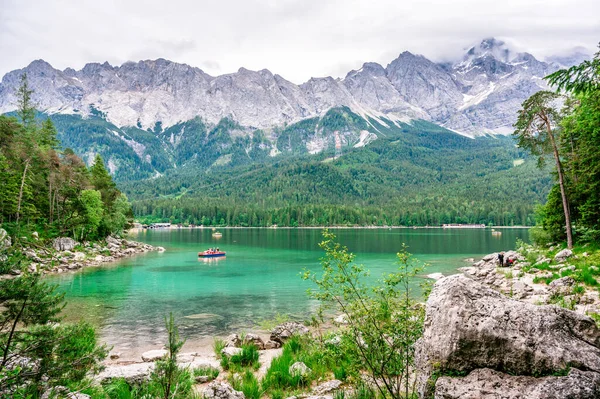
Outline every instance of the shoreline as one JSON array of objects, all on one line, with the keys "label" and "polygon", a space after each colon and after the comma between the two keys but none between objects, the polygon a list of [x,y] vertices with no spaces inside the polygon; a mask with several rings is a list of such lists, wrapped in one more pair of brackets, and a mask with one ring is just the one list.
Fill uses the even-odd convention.
[{"label": "shoreline", "polygon": [[289,229],[321,230],[324,229],[355,229],[359,230],[396,229],[431,229],[454,230],[481,230],[504,229],[529,229],[535,226],[497,226],[475,227],[462,227],[424,226],[334,226],[296,226],[298,227],[286,226],[269,227],[263,226],[250,226],[246,227],[236,226],[221,226],[217,227],[211,226],[181,226],[173,225],[169,227],[149,228],[136,227],[128,230],[127,233],[136,233],[142,231],[162,231],[192,229],[210,230],[227,229],[266,229],[270,230]]},{"label": "shoreline", "polygon": [[[112,264],[119,260],[150,252],[165,252],[164,247],[156,247],[141,242],[110,236],[104,240],[96,242],[86,242],[80,243],[70,238],[63,237],[54,239],[50,245],[44,246],[24,246],[23,252],[31,262],[27,268],[30,273],[40,273],[45,276],[79,271],[89,267],[100,267]],[[18,270],[14,270],[0,278],[15,278],[23,273]]]}]

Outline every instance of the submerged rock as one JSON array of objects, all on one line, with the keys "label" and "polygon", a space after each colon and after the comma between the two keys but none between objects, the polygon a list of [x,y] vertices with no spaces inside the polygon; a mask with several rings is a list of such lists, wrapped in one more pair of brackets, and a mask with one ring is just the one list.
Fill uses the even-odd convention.
[{"label": "submerged rock", "polygon": [[416,368],[421,371],[418,380],[418,389],[422,398],[428,395],[431,388],[427,383],[435,372],[468,372],[481,368],[488,368],[500,371],[507,371],[514,375],[551,375],[571,367],[589,371],[600,372],[600,331],[592,319],[571,311],[553,306],[538,306],[510,299],[491,289],[462,275],[456,275],[439,280],[435,285],[427,302],[423,337],[418,341],[416,351]]}]

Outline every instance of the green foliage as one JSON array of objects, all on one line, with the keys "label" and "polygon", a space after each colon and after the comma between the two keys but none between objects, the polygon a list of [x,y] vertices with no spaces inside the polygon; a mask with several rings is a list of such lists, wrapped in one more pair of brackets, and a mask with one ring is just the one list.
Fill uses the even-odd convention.
[{"label": "green foliage", "polygon": [[322,273],[317,275],[309,271],[305,271],[304,278],[313,281],[318,289],[310,292],[311,297],[319,300],[325,305],[334,305],[347,316],[348,328],[341,331],[341,346],[343,355],[348,359],[355,375],[366,372],[381,395],[396,398],[414,396],[414,344],[422,334],[424,311],[412,298],[410,286],[417,274],[423,270],[404,249],[397,254],[398,258],[399,271],[385,276],[380,286],[371,287],[364,285],[364,280],[368,273],[363,266],[354,264],[354,255],[348,252],[347,248],[336,242],[333,234],[325,230],[323,234],[324,239],[320,246],[325,252],[325,257],[321,259]]},{"label": "green foliage", "polygon": [[592,60],[584,60],[581,64],[565,69],[560,70],[551,74],[545,78],[551,86],[555,86],[558,90],[562,90],[576,94],[585,94],[600,90],[600,52],[597,52]]},{"label": "green foliage", "polygon": [[22,274],[19,278],[0,280],[0,306],[3,310],[0,315],[0,391],[20,395],[27,392],[37,397],[42,386],[42,376],[49,385],[71,385],[81,383],[88,374],[93,374],[98,371],[99,363],[107,354],[106,348],[98,345],[95,329],[85,323],[53,325],[61,321],[59,314],[63,307],[63,294],[57,294],[54,287],[42,281],[39,275],[27,272],[28,262],[18,250],[5,254],[8,258],[4,262],[10,270],[21,270]]},{"label": "green foliage", "polygon": [[[558,144],[560,155],[560,164],[564,170],[564,190],[569,200],[569,205],[576,242],[596,242],[600,236],[600,177],[600,84],[600,52],[595,55],[593,60],[584,62],[567,70],[561,70],[547,77],[548,82],[574,96],[567,99],[560,122],[560,140]],[[541,211],[540,224],[546,235],[539,235],[540,241],[563,241],[567,232],[562,226],[568,225],[560,211],[559,187],[554,187],[549,194],[547,203]]]}]

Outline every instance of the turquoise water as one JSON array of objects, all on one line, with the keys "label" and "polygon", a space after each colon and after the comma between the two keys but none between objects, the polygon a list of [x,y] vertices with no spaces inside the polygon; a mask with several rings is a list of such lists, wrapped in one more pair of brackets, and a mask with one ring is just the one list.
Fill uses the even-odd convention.
[{"label": "turquoise water", "polygon": [[[98,326],[105,341],[113,345],[160,342],[164,331],[164,316],[174,311],[183,336],[192,339],[251,329],[256,322],[282,314],[301,319],[315,311],[317,304],[305,296],[310,283],[302,280],[299,275],[304,268],[318,270],[322,251],[317,247],[322,238],[320,229],[221,229],[223,238],[213,238],[210,229],[145,230],[131,236],[135,240],[167,248],[165,253],[150,253],[122,260],[110,266],[86,269],[77,273],[52,276],[48,279],[59,285],[59,290],[64,291],[69,304],[65,314],[69,320],[84,319]],[[502,229],[502,236],[493,236],[488,229],[441,229],[332,229],[340,241],[356,254],[356,261],[370,269],[373,278],[395,269],[396,253],[404,242],[418,259],[429,264],[425,274],[437,272],[449,274],[468,264],[465,260],[492,252],[514,248],[516,238],[527,240],[527,229]],[[228,253],[225,259],[199,260],[196,252],[217,246]]]}]

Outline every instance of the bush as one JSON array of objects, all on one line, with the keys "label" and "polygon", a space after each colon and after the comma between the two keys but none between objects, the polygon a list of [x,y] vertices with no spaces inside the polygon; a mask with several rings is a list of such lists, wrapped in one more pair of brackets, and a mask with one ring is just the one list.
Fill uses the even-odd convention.
[{"label": "bush", "polygon": [[395,399],[415,396],[414,350],[416,341],[422,334],[424,315],[424,309],[412,297],[410,287],[415,278],[425,267],[416,264],[404,247],[397,255],[398,272],[386,275],[378,286],[366,286],[364,282],[369,273],[363,266],[354,264],[354,255],[348,252],[347,248],[336,242],[334,235],[325,230],[323,234],[324,239],[320,246],[325,252],[325,257],[321,259],[322,272],[319,276],[310,271],[305,271],[304,278],[310,280],[317,286],[317,290],[311,292],[312,297],[319,300],[326,306],[336,306],[338,310],[347,315],[348,327],[341,331],[341,353],[351,367],[354,374],[358,376],[366,373],[380,393]]}]

